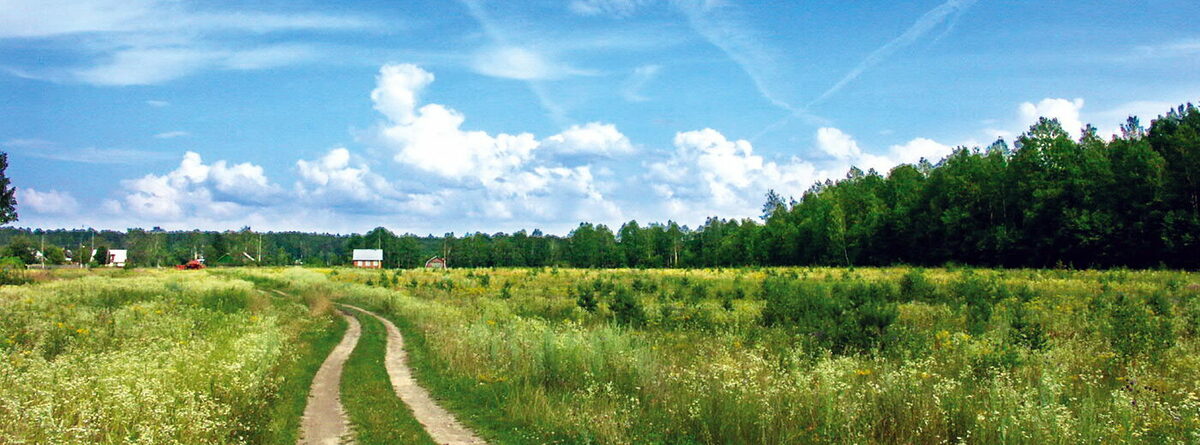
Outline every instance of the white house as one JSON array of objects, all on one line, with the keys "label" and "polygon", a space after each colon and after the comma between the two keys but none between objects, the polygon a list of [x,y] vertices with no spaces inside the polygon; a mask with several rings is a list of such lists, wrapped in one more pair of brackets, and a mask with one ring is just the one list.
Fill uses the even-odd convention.
[{"label": "white house", "polygon": [[111,267],[125,267],[127,260],[127,249],[111,249],[108,252],[109,258],[107,266]]},{"label": "white house", "polygon": [[382,267],[383,255],[383,249],[353,249],[353,266],[361,268],[372,268],[376,269]]}]

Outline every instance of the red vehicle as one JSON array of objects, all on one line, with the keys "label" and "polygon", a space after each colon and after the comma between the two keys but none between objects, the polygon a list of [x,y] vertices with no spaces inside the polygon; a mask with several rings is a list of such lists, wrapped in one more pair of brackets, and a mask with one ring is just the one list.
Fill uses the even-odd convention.
[{"label": "red vehicle", "polygon": [[186,263],[181,265],[177,265],[176,268],[179,270],[198,270],[206,268],[204,264],[197,260],[191,260]]}]

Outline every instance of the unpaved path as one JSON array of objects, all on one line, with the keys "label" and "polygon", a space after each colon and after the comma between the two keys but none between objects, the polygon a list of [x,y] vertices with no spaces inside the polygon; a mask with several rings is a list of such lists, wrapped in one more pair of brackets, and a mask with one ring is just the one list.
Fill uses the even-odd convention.
[{"label": "unpaved path", "polygon": [[395,392],[412,410],[415,418],[422,424],[435,442],[446,445],[486,445],[486,443],[457,421],[452,415],[437,404],[426,390],[418,385],[412,376],[411,370],[406,364],[406,353],[403,347],[403,338],[395,325],[390,321],[372,312],[350,305],[342,305],[362,312],[372,316],[385,325],[387,332],[387,346],[385,358],[385,365]]},{"label": "unpaved path", "polygon": [[342,312],[349,326],[342,340],[331,352],[315,375],[311,386],[307,405],[301,421],[301,432],[298,443],[305,445],[331,445],[349,442],[349,423],[340,401],[340,382],[344,364],[354,349],[361,335],[361,326],[356,318]]}]

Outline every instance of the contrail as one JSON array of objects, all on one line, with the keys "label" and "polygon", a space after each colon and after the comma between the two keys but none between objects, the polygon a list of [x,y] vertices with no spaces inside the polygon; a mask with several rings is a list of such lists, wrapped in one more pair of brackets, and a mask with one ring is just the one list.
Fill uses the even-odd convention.
[{"label": "contrail", "polygon": [[845,86],[854,80],[866,70],[879,63],[900,49],[910,45],[919,38],[944,21],[949,16],[956,13],[960,14],[974,4],[978,0],[950,0],[924,14],[907,30],[899,36],[871,53],[857,66],[832,87],[807,105],[807,108],[822,102],[838,92]]},{"label": "contrail", "polygon": [[[460,0],[467,8],[469,13],[481,26],[485,34],[494,42],[503,46],[510,46],[510,40],[507,35],[488,15],[478,0]],[[547,113],[548,117],[558,126],[565,128],[570,120],[562,106],[552,100],[540,82],[533,80],[526,80],[527,85]]]}]

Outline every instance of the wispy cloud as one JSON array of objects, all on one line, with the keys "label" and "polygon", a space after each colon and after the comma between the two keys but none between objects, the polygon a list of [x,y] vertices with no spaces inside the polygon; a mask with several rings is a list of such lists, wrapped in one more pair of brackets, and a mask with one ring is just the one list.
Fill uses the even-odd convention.
[{"label": "wispy cloud", "polygon": [[146,100],[145,103],[149,106],[153,107],[158,108],[166,107],[170,105],[169,101],[159,100]]},{"label": "wispy cloud", "polygon": [[636,10],[645,5],[655,0],[572,0],[568,5],[568,9],[576,14],[587,16],[591,16],[604,15],[618,17],[625,17],[633,14]]},{"label": "wispy cloud", "polygon": [[173,158],[177,156],[171,153],[128,149],[108,149],[91,147],[76,149],[64,148],[54,142],[37,139],[13,139],[0,143],[0,149],[24,156],[60,161],[90,164],[137,164],[149,161],[159,161]]},{"label": "wispy cloud", "polygon": [[552,60],[544,55],[528,48],[518,47],[496,47],[483,49],[476,54],[473,61],[473,68],[479,73],[495,77],[522,80],[551,80],[580,75],[595,75],[593,71],[578,69],[557,61]]},{"label": "wispy cloud", "polygon": [[160,84],[207,69],[254,70],[290,65],[314,59],[319,53],[313,45],[292,40],[297,36],[272,37],[267,44],[257,35],[287,31],[330,32],[360,31],[381,27],[379,21],[373,18],[334,14],[310,13],[278,13],[242,10],[198,10],[192,2],[177,0],[9,0],[0,9],[0,39],[42,39],[52,42],[67,42],[67,50],[81,53],[84,64],[72,66],[42,66],[33,71],[19,67],[7,67],[8,73],[19,76],[58,82],[79,82],[104,86]]},{"label": "wispy cloud", "polygon": [[[548,59],[528,46],[519,45],[512,41],[508,32],[494,21],[478,0],[461,0],[469,13],[477,22],[496,47],[510,49],[510,53],[520,55],[523,60],[534,61],[543,66],[558,67],[556,74],[563,74],[564,69],[569,72],[576,70],[547,60]],[[541,105],[546,111],[549,118],[558,126],[565,127],[570,121],[565,109],[551,98],[539,80],[545,77],[528,76],[528,68],[520,70],[501,70],[491,67],[481,70],[477,58],[475,69],[485,75],[510,74],[497,76],[524,80]],[[518,53],[511,53],[512,48],[519,48]],[[513,74],[525,74],[525,77],[513,76]]]},{"label": "wispy cloud", "polygon": [[868,69],[885,60],[897,51],[914,43],[918,39],[943,22],[952,15],[959,14],[972,6],[978,0],[949,0],[924,14],[902,34],[871,53],[835,84],[818,97],[808,104],[808,107],[821,103],[838,92]]},{"label": "wispy cloud", "polygon": [[643,95],[642,90],[647,84],[657,76],[661,69],[660,65],[651,64],[640,66],[634,69],[632,73],[623,84],[621,90],[621,94],[624,99],[631,102],[644,102],[650,99]]},{"label": "wispy cloud", "polygon": [[1145,58],[1166,58],[1183,57],[1200,55],[1200,38],[1193,38],[1191,39],[1179,40],[1164,44],[1139,46],[1135,48],[1135,54]]},{"label": "wispy cloud", "polygon": [[722,51],[748,75],[763,98],[779,108],[793,112],[800,111],[779,93],[776,86],[786,80],[779,68],[777,61],[783,59],[782,55],[763,44],[767,39],[753,31],[752,27],[742,24],[727,12],[733,7],[718,5],[714,2],[698,0],[681,0],[674,3],[687,19],[692,29]]},{"label": "wispy cloud", "polygon": [[155,138],[162,139],[169,139],[187,136],[191,133],[184,131],[169,131],[154,135]]}]

